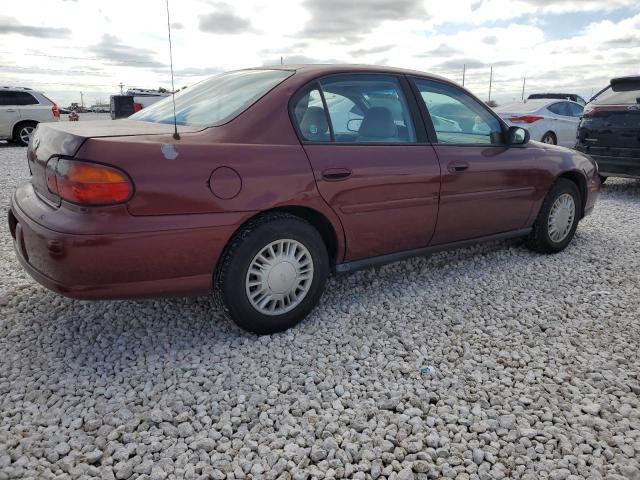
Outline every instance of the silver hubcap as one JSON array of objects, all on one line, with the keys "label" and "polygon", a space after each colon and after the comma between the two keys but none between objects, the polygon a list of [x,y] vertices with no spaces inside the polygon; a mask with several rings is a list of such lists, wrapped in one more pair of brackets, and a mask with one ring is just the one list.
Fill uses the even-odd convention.
[{"label": "silver hubcap", "polygon": [[252,306],[260,313],[271,316],[284,314],[299,305],[308,293],[312,282],[314,269],[311,254],[305,246],[296,240],[284,239],[275,241],[266,246],[255,256],[250,265],[246,277],[246,292]]},{"label": "silver hubcap", "polygon": [[566,193],[559,196],[552,205],[549,215],[548,222],[548,230],[550,239],[556,243],[563,241],[568,235],[573,225],[575,214],[575,202],[573,197],[570,194]]},{"label": "silver hubcap", "polygon": [[34,127],[30,126],[25,126],[27,127],[24,127],[20,130],[19,135],[20,139],[25,143],[29,143],[30,138],[34,130]]}]

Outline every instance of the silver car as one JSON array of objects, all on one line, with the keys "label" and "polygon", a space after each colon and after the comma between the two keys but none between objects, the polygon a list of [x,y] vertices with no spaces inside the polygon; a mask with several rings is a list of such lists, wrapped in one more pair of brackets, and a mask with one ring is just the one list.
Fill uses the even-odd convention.
[{"label": "silver car", "polygon": [[584,109],[579,103],[568,100],[548,99],[534,99],[523,102],[517,102],[501,105],[494,110],[510,125],[526,128],[530,133],[531,140],[568,147],[573,147],[576,142],[577,127]]},{"label": "silver car", "polygon": [[30,138],[38,123],[58,121],[60,116],[59,108],[54,102],[41,93],[28,88],[12,87],[0,87],[0,140],[8,140],[24,146],[28,145]]}]

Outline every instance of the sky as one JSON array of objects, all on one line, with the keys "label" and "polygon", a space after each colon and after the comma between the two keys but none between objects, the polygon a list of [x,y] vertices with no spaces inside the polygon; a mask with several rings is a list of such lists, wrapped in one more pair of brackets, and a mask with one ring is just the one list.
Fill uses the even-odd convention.
[{"label": "sky", "polygon": [[[276,64],[311,63],[361,63],[409,68],[440,74],[461,84],[466,65],[465,86],[481,98],[488,100],[490,69],[493,65],[492,99],[502,103],[521,98],[524,77],[526,94],[547,91],[575,92],[587,98],[608,84],[611,77],[640,73],[640,2],[636,0],[322,0],[169,0],[176,88],[190,85],[221,71]],[[25,86],[41,91],[63,106],[80,100],[81,91],[86,105],[109,101],[109,95],[131,87],[146,88],[171,87],[165,0],[30,0],[27,4],[13,0],[4,0],[0,15],[0,85]]]}]

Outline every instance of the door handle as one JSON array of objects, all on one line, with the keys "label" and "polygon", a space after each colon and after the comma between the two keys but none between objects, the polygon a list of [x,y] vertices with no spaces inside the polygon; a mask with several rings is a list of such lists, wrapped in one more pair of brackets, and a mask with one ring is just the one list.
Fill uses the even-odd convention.
[{"label": "door handle", "polygon": [[466,170],[469,168],[469,164],[466,162],[453,162],[448,165],[448,170],[449,172],[454,173],[461,172]]},{"label": "door handle", "polygon": [[350,169],[344,168],[331,168],[323,171],[322,176],[325,180],[330,181],[338,181],[343,180],[351,176],[352,172]]}]

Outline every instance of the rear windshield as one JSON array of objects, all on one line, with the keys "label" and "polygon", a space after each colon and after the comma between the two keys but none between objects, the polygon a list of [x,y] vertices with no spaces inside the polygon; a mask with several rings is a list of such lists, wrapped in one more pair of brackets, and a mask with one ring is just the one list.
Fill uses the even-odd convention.
[{"label": "rear windshield", "polygon": [[[175,95],[175,108],[177,124],[191,126],[214,126],[221,125],[233,119],[245,110],[274,87],[293,74],[293,71],[277,70],[244,70],[223,73],[189,87]],[[136,113],[129,118],[142,121],[172,124],[174,120],[173,100],[170,96]]]},{"label": "rear windshield", "polygon": [[632,79],[623,81],[612,82],[612,84],[597,95],[592,101],[593,104],[609,105],[626,104],[636,104],[640,103],[640,79]]}]

